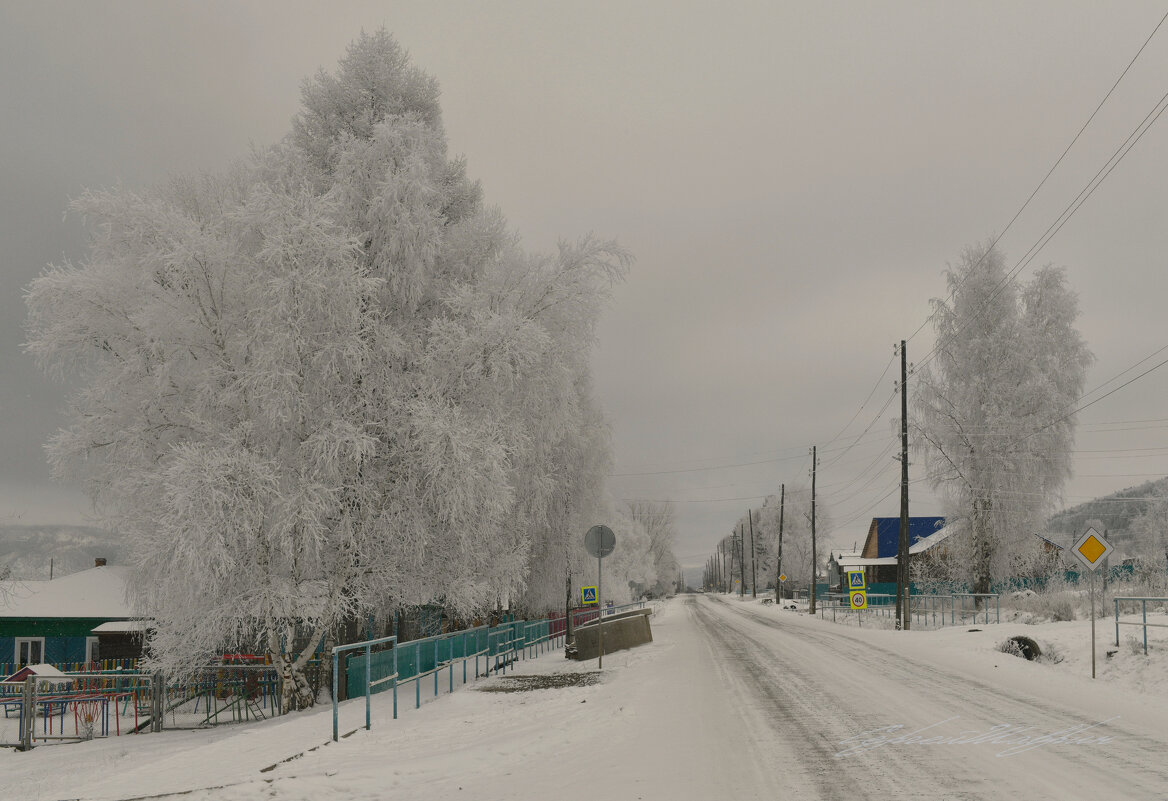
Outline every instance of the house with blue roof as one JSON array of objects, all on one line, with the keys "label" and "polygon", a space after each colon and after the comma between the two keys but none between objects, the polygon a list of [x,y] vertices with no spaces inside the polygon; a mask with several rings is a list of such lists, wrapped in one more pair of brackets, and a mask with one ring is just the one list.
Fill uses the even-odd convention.
[{"label": "house with blue roof", "polygon": [[[899,549],[900,517],[882,517],[872,519],[864,546],[856,556],[841,556],[838,561],[841,570],[865,570],[867,585],[896,583],[897,559]],[[909,556],[910,562],[919,555],[942,543],[952,531],[945,529],[945,517],[909,517]]]}]

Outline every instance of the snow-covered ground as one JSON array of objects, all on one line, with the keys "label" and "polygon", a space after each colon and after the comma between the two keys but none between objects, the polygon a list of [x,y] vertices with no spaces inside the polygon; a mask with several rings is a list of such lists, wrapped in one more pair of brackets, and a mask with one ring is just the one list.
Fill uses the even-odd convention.
[{"label": "snow-covered ground", "polygon": [[[373,727],[330,744],[331,714],[328,708],[257,724],[40,747],[28,754],[0,751],[0,798],[24,800],[164,798],[179,792],[182,799],[558,799],[839,798],[874,796],[925,799],[1147,799],[1168,797],[1168,661],[1168,635],[1154,633],[1149,657],[1127,645],[1128,628],[1115,649],[1113,624],[1097,622],[1099,679],[1090,679],[1089,621],[1027,625],[1014,623],[904,632],[846,626],[736,598],[687,596],[660,605],[653,619],[653,644],[607,656],[598,683],[518,692],[483,692],[511,685],[508,678],[493,678],[428,702],[416,713],[403,692],[402,717],[393,722],[387,695],[374,698]],[[1059,662],[1029,662],[996,650],[1012,634],[1026,634],[1063,657]],[[555,652],[520,664],[514,675],[593,672],[597,663],[569,663]],[[344,703],[341,731],[357,729],[364,721],[363,701]]]}]

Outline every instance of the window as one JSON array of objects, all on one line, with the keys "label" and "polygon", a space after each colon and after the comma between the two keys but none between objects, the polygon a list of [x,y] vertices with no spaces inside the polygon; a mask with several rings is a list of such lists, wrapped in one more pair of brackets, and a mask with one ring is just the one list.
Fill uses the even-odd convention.
[{"label": "window", "polygon": [[90,636],[86,638],[85,662],[88,663],[98,662],[100,658],[99,649],[99,638],[94,636]]},{"label": "window", "polygon": [[44,637],[37,637],[35,638],[15,638],[16,654],[18,667],[31,664],[38,664],[43,662],[44,652]]}]

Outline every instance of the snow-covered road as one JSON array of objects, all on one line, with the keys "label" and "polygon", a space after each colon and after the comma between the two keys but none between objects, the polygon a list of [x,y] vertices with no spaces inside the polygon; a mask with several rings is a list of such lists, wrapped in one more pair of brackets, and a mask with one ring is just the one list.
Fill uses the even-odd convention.
[{"label": "snow-covered road", "polygon": [[[375,698],[374,727],[323,747],[331,723],[327,708],[253,725],[36,748],[31,754],[0,753],[0,799],[286,799],[477,799],[593,801],[652,799],[969,799],[1168,799],[1168,695],[1139,693],[1050,665],[1035,664],[969,643],[983,634],[855,629],[737,599],[686,595],[661,605],[653,621],[654,643],[607,656],[599,683],[523,692],[482,692],[507,683],[497,677],[437,699],[392,721],[386,696]],[[596,671],[596,663],[569,663],[555,652],[518,665],[517,675]],[[360,701],[344,704],[343,729],[354,729],[364,710]],[[259,770],[296,754],[303,754],[264,773]],[[921,729],[916,742],[894,740]],[[1005,636],[1003,625],[989,636]]]},{"label": "snow-covered road", "polygon": [[[718,656],[720,682],[754,733],[755,758],[772,766],[771,782],[796,797],[841,800],[863,795],[904,799],[1160,799],[1168,797],[1168,721],[1163,697],[1141,700],[1077,677],[1050,676],[1046,683],[1024,674],[1053,670],[1005,655],[966,655],[965,664],[955,663],[953,653],[943,652],[944,659],[930,658],[927,634],[870,632],[822,623],[793,614],[784,618],[732,600],[685,599],[690,619]],[[910,647],[893,651],[903,641]]]}]

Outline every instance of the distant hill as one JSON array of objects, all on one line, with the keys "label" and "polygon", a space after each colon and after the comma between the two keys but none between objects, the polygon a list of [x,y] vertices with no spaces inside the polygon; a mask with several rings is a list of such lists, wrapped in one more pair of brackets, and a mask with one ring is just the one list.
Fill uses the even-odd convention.
[{"label": "distant hill", "polygon": [[95,558],[106,558],[109,564],[124,564],[125,546],[119,536],[103,529],[86,526],[36,525],[0,525],[0,575],[22,580],[35,580],[50,579],[50,568],[54,577],[59,577],[95,566]]},{"label": "distant hill", "polygon": [[1098,520],[1104,525],[1111,540],[1117,545],[1124,545],[1130,538],[1128,532],[1132,521],[1146,511],[1151,502],[1143,499],[1168,495],[1168,477],[1119,491],[1115,493],[1088,501],[1053,515],[1048,522],[1048,532],[1075,535],[1082,533],[1089,521]]}]

